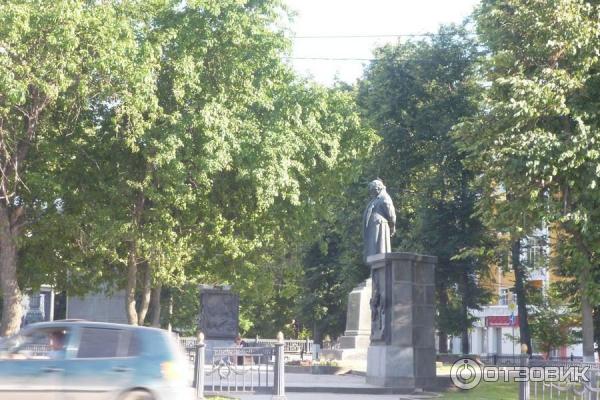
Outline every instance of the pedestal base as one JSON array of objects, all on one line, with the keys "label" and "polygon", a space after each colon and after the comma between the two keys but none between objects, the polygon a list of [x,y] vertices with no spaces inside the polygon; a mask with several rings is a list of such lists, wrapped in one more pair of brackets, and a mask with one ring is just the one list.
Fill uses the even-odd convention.
[{"label": "pedestal base", "polygon": [[436,388],[435,352],[419,350],[415,350],[409,347],[401,348],[394,346],[387,346],[370,346],[368,350],[367,361],[367,375],[366,382],[370,384],[397,389],[416,389],[431,390]]},{"label": "pedestal base", "polygon": [[358,361],[362,361],[364,362],[367,358],[367,348],[363,348],[359,349],[343,349],[323,350],[321,353],[321,358],[325,360],[337,360]]},{"label": "pedestal base", "polygon": [[339,339],[340,343],[340,348],[331,350],[322,350],[321,357],[327,360],[347,360],[366,361],[367,357],[367,351],[370,343],[370,339],[368,335],[359,335],[355,336],[343,336]]},{"label": "pedestal base", "polygon": [[408,253],[387,253],[369,257],[367,261],[371,267],[373,287],[372,292],[374,311],[372,320],[371,339],[367,357],[367,383],[391,388],[407,390],[418,389],[428,390],[436,387],[436,355],[434,343],[434,325],[435,321],[434,300],[435,291],[434,282],[434,272],[436,257],[426,256]]},{"label": "pedestal base", "polygon": [[369,335],[358,335],[356,336],[342,336],[339,340],[341,349],[362,349],[365,353],[370,343],[370,339]]}]

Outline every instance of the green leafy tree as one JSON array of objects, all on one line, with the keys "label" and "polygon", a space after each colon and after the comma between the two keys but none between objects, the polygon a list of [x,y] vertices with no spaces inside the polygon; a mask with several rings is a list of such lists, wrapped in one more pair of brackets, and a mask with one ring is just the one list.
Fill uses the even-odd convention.
[{"label": "green leafy tree", "polygon": [[243,296],[258,304],[262,297],[287,299],[294,293],[294,270],[301,250],[328,209],[314,206],[332,198],[356,174],[354,162],[372,147],[373,135],[362,126],[350,92],[325,89],[297,79],[282,59],[290,45],[279,25],[283,9],[278,1],[233,1],[69,2],[13,2],[0,8],[3,25],[0,46],[2,126],[6,222],[0,243],[2,250],[3,334],[14,332],[19,322],[20,287],[17,278],[28,287],[50,282],[74,295],[101,288],[127,288],[126,313],[131,324],[144,324],[148,309],[160,310],[160,292],[164,284],[175,301],[190,297],[175,295],[199,282],[233,283]]},{"label": "green leafy tree", "polygon": [[[307,263],[306,251],[313,246],[315,239],[330,234],[344,233],[345,226],[334,223],[346,220],[342,208],[349,200],[344,194],[345,188],[361,174],[362,162],[373,148],[375,137],[372,132],[362,126],[352,93],[337,88],[327,89],[300,82],[287,85],[292,92],[276,109],[283,110],[292,106],[297,117],[288,124],[291,141],[307,140],[298,156],[296,163],[299,169],[290,172],[289,177],[297,182],[298,188],[295,200],[287,195],[275,197],[271,206],[253,222],[248,220],[247,232],[251,233],[260,227],[259,239],[263,242],[257,250],[246,251],[243,258],[235,259],[229,257],[218,260],[211,273],[233,284],[240,291],[245,308],[241,314],[254,318],[248,333],[263,335],[276,333],[278,328],[294,319],[306,324],[316,318],[316,325],[321,325],[321,314],[308,311],[303,305],[308,297],[314,294],[304,279],[312,279],[301,271],[308,269],[320,273],[312,263]],[[343,319],[345,313],[335,313],[326,315],[329,320]],[[340,286],[345,287],[354,281],[340,277]],[[246,198],[241,196],[238,204],[233,210],[239,210]],[[238,188],[232,184],[228,192],[235,193]],[[320,158],[325,154],[331,154],[326,161]],[[324,152],[312,153],[319,148],[314,146],[320,146]],[[305,151],[315,154],[304,158]],[[242,223],[247,222],[239,216],[235,218]],[[289,307],[290,301],[299,307]],[[294,133],[293,129],[298,129],[300,135]],[[340,259],[346,260],[346,252]],[[253,282],[246,282],[250,276]]]},{"label": "green leafy tree", "polygon": [[531,310],[531,319],[530,323],[532,336],[540,351],[548,357],[552,351],[577,342],[577,338],[572,329],[578,319],[569,306],[561,299],[560,295],[553,290],[549,293],[537,299],[532,299]]},{"label": "green leafy tree", "polygon": [[20,251],[25,248],[37,223],[56,210],[56,201],[65,194],[56,182],[55,175],[62,155],[58,143],[75,143],[83,136],[93,134],[93,126],[88,119],[86,124],[80,124],[82,117],[98,104],[110,104],[113,98],[121,98],[123,108],[130,107],[127,131],[135,131],[138,126],[136,117],[146,110],[145,91],[140,90],[134,98],[124,95],[130,87],[142,89],[148,71],[145,58],[139,56],[135,29],[128,16],[129,3],[113,2],[92,3],[85,1],[10,1],[0,5],[0,166],[3,172],[0,181],[0,277],[3,299],[1,335],[7,335],[19,330],[22,288],[18,280],[23,262]]},{"label": "green leafy tree", "polygon": [[[165,71],[174,77],[164,81],[173,88],[169,103],[181,117],[179,128],[183,134],[191,134],[180,153],[195,195],[189,207],[195,215],[190,221],[196,242],[193,259],[186,271],[189,277],[210,282],[232,283],[242,296],[242,317],[253,322],[247,326],[248,331],[263,334],[275,330],[291,320],[283,299],[293,298],[300,253],[319,225],[315,222],[329,210],[317,206],[328,202],[355,174],[352,162],[372,147],[373,135],[362,127],[351,94],[333,89],[326,89],[298,79],[281,60],[289,45],[282,32],[273,28],[281,13],[279,2],[261,1],[244,4],[215,2],[214,14],[197,12],[192,6],[175,16],[174,25],[178,33],[171,57],[174,65]],[[207,50],[200,48],[195,33],[200,27],[211,37],[217,38]],[[179,75],[190,69],[191,61],[198,75]]]},{"label": "green leafy tree", "polygon": [[594,2],[574,0],[557,0],[548,2],[483,1],[474,16],[482,43],[489,51],[482,68],[481,84],[484,89],[476,116],[457,128],[457,134],[472,166],[479,172],[479,182],[484,190],[481,209],[485,220],[497,220],[514,242],[545,222],[567,242],[561,249],[571,255],[570,275],[578,280],[583,318],[584,356],[588,361],[593,355],[592,305],[597,303],[598,229],[598,195],[597,182],[598,100],[598,5]]},{"label": "green leafy tree", "polygon": [[[141,128],[133,134],[125,134],[130,117],[128,108],[100,105],[95,116],[100,134],[85,144],[85,150],[94,163],[91,167],[88,159],[78,159],[70,163],[70,185],[78,190],[79,199],[69,198],[64,200],[73,216],[88,214],[87,219],[80,222],[86,234],[86,247],[101,244],[93,255],[117,273],[104,275],[118,287],[125,287],[127,295],[126,313],[130,323],[143,325],[151,299],[152,288],[158,299],[163,284],[175,289],[186,281],[184,270],[197,252],[215,249],[215,253],[238,252],[238,257],[257,244],[238,234],[223,214],[242,216],[255,199],[252,192],[258,188],[250,179],[235,181],[235,168],[246,168],[246,177],[253,166],[233,161],[241,153],[253,162],[276,162],[260,156],[253,158],[246,144],[253,141],[260,129],[251,116],[257,113],[251,107],[269,106],[269,91],[281,84],[284,75],[277,47],[283,46],[283,37],[269,26],[275,17],[276,4],[271,2],[238,3],[240,2],[189,2],[179,8],[169,1],[144,10],[153,29],[144,31],[138,24],[137,45],[141,52],[160,57],[146,83],[152,112],[141,115]],[[233,212],[235,194],[225,192],[232,185],[239,185],[238,198],[244,202],[239,212]],[[79,173],[87,168],[92,178],[83,183],[79,181]],[[216,254],[209,253],[206,258],[214,262]]]},{"label": "green leafy tree", "polygon": [[477,282],[487,271],[492,240],[478,217],[474,216],[477,194],[472,185],[473,174],[462,166],[463,159],[450,135],[451,128],[462,118],[471,115],[475,109],[473,98],[479,89],[471,77],[479,52],[476,44],[463,27],[442,27],[436,36],[426,40],[385,46],[375,51],[376,60],[369,65],[361,82],[359,99],[367,118],[383,139],[373,167],[373,174],[383,179],[396,204],[399,228],[393,243],[394,247],[436,255],[439,261],[436,271],[436,286],[439,315],[437,322],[440,335],[440,351],[446,351],[447,334],[461,334],[463,338],[463,351],[468,352],[468,332],[473,320],[469,310],[478,308],[488,300],[488,294]]},{"label": "green leafy tree", "polygon": [[[87,233],[85,247],[100,244],[89,256],[103,261],[106,279],[128,290],[127,314],[130,322],[142,324],[152,298],[149,294],[153,287],[156,298],[161,284],[168,286],[170,293],[193,289],[194,283],[230,283],[240,292],[246,309],[256,311],[254,319],[244,308],[241,313],[249,331],[254,328],[278,329],[286,318],[281,305],[295,293],[295,269],[302,248],[329,209],[315,206],[329,201],[355,174],[354,161],[372,148],[373,134],[362,126],[350,92],[326,89],[297,79],[282,59],[289,44],[277,26],[281,9],[278,2],[215,1],[211,2],[188,2],[183,6],[151,9],[152,30],[138,35],[138,46],[159,55],[159,62],[148,88],[154,95],[152,112],[142,115],[143,128],[134,135],[123,135],[123,122],[115,117],[128,111],[113,106],[98,109],[97,128],[102,134],[83,146],[95,163],[75,159],[70,165],[71,188],[77,188],[78,199],[64,199],[73,218],[91,208],[90,218],[79,222]],[[182,306],[198,307],[186,296],[174,296],[175,308]],[[77,173],[87,167],[93,178],[82,184]],[[188,330],[194,322],[182,315],[178,324]]]}]

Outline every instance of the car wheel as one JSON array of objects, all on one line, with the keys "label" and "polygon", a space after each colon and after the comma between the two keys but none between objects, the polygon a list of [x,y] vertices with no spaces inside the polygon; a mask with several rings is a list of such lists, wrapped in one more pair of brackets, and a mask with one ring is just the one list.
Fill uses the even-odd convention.
[{"label": "car wheel", "polygon": [[139,390],[134,390],[129,392],[128,392],[121,396],[119,400],[153,400],[153,396],[149,393],[147,391]]}]

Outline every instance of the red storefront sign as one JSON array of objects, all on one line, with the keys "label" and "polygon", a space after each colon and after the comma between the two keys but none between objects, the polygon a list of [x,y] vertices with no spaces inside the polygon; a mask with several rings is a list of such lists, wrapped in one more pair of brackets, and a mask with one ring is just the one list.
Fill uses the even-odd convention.
[{"label": "red storefront sign", "polygon": [[511,318],[511,316],[488,316],[485,320],[487,327],[510,327],[515,326],[515,327],[519,326],[519,317],[515,316]]}]

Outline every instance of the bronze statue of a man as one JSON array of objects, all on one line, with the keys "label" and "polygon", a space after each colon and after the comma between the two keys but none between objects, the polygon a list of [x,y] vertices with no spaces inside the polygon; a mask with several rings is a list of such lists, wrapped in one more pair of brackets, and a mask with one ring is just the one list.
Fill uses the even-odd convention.
[{"label": "bronze statue of a man", "polygon": [[364,254],[365,259],[371,255],[391,252],[390,238],[395,232],[395,226],[396,220],[395,209],[392,200],[388,194],[382,181],[378,179],[369,183],[369,192],[372,198],[365,210],[363,218]]}]

